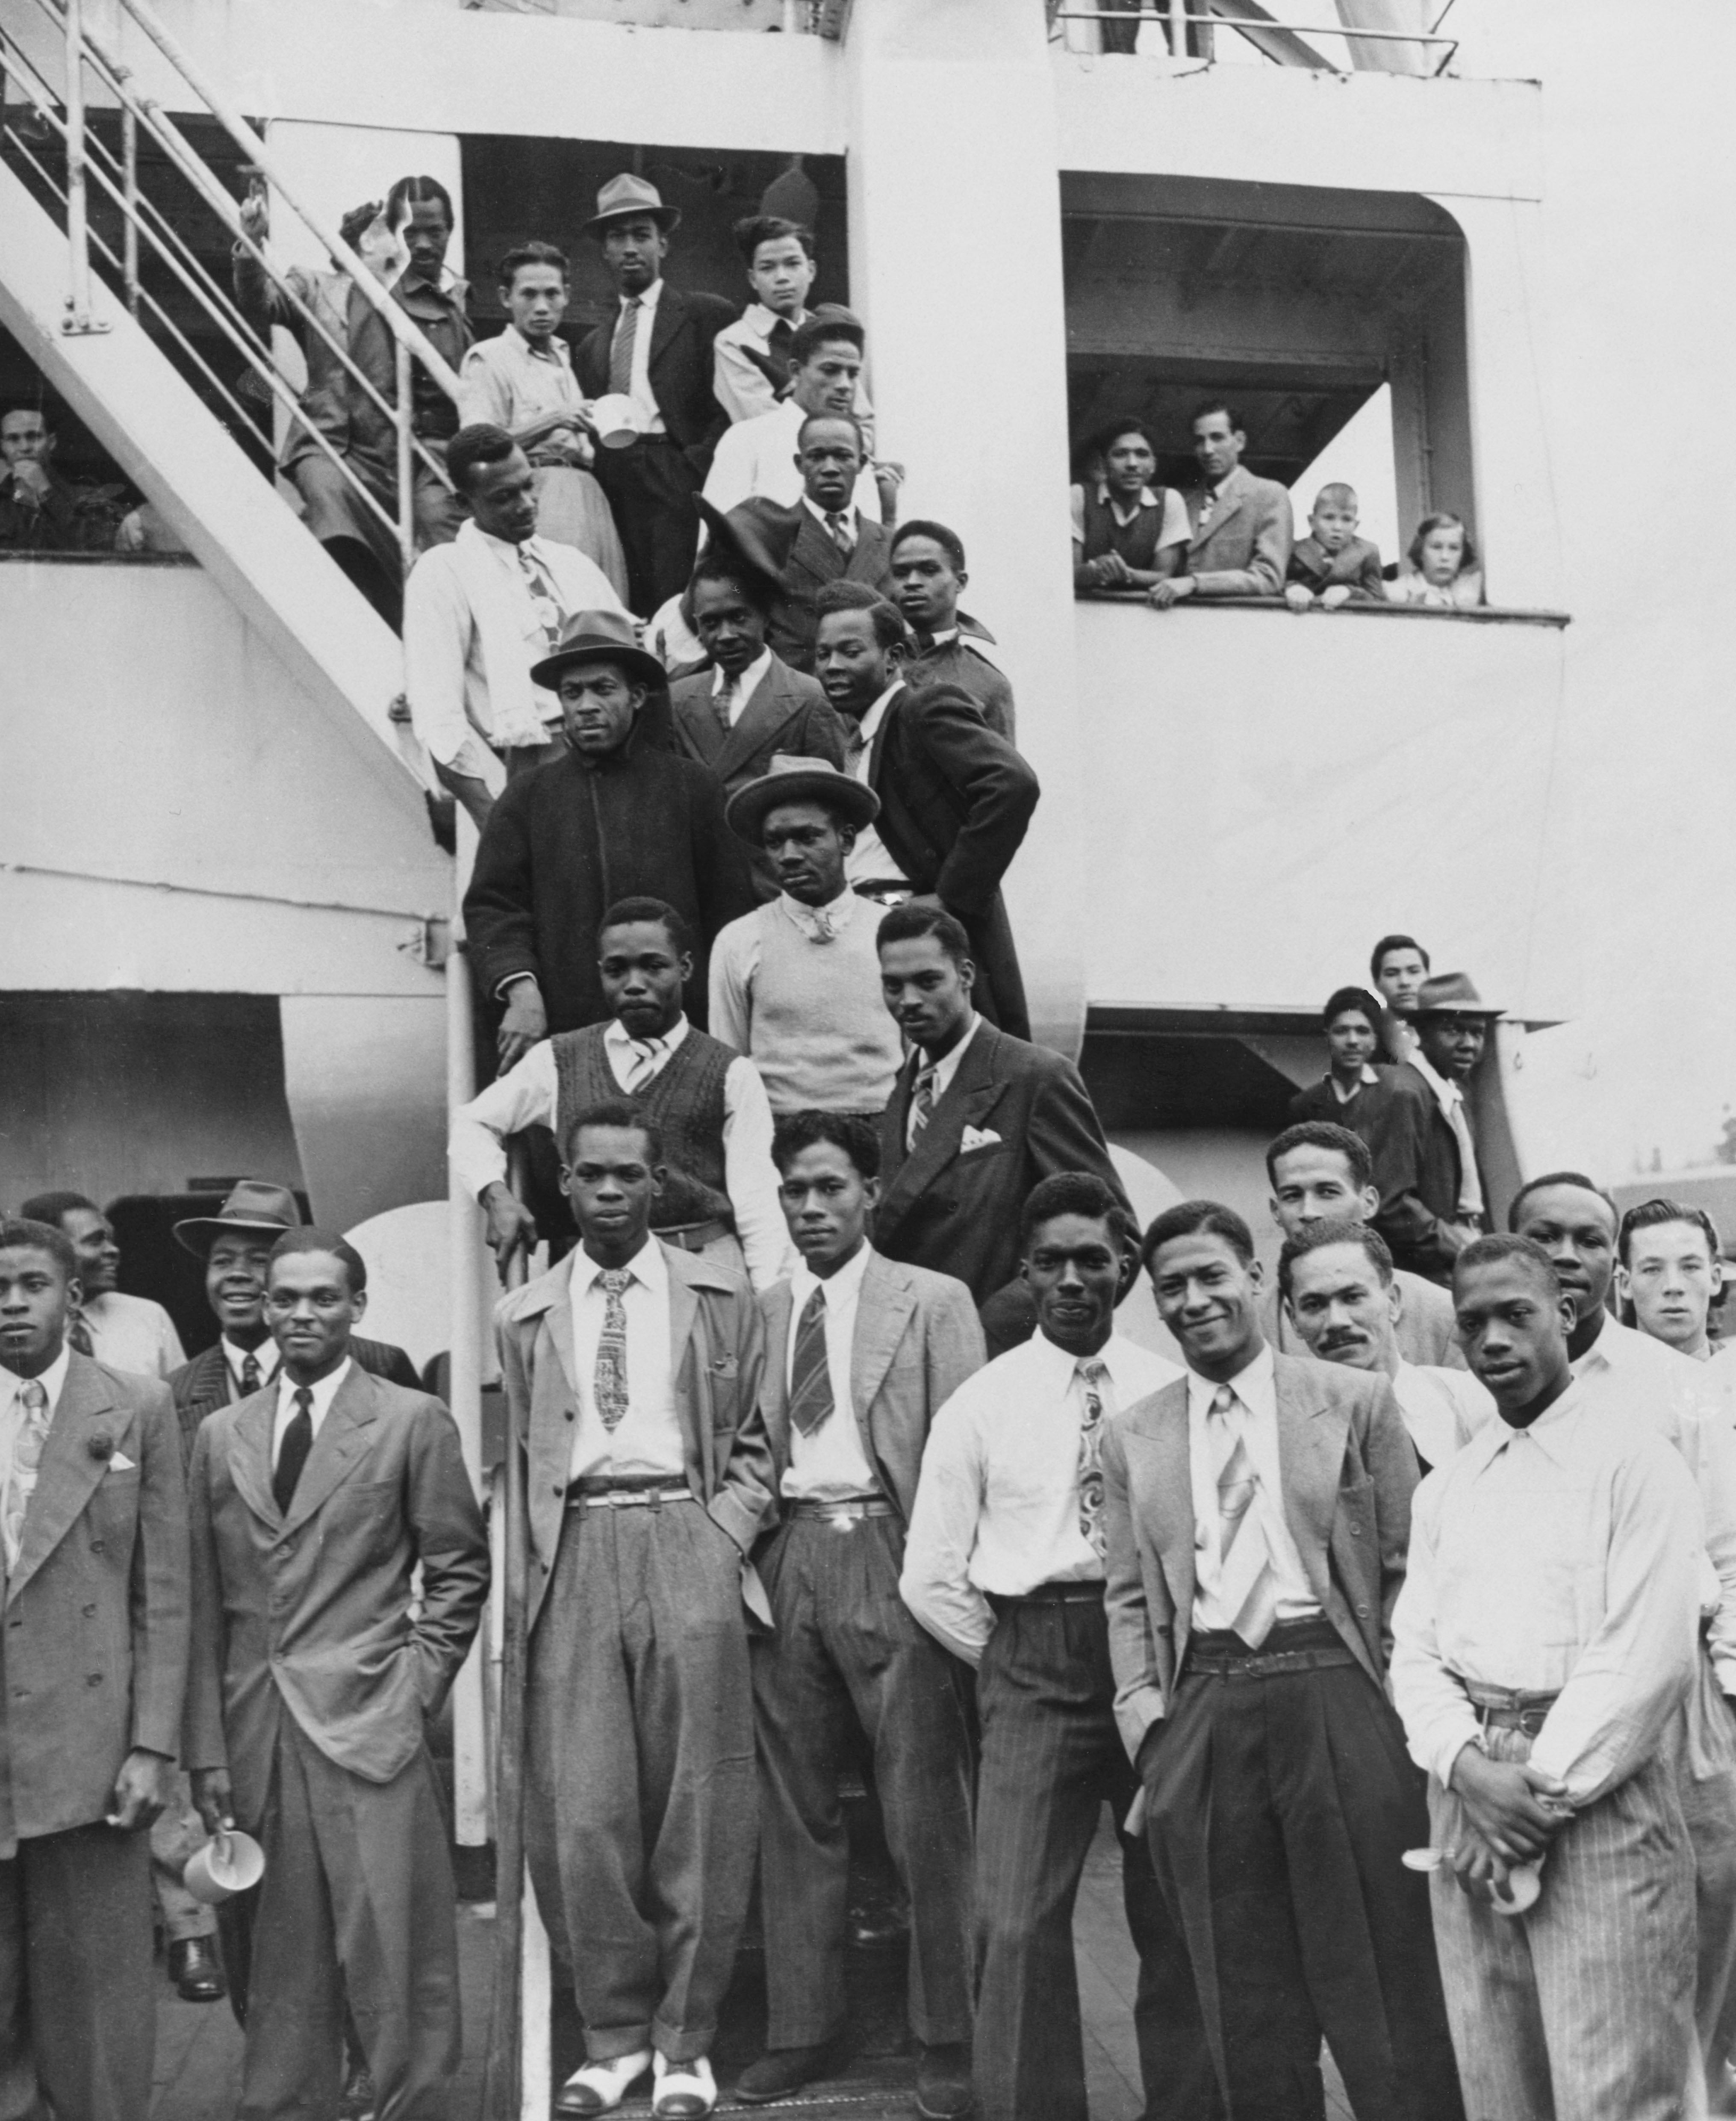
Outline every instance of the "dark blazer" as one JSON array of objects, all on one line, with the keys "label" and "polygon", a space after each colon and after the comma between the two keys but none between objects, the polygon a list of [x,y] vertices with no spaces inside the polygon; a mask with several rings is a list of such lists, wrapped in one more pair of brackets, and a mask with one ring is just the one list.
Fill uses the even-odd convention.
[{"label": "dark blazer", "polygon": [[767,635],[774,652],[796,671],[812,673],[817,624],[816,604],[819,591],[831,581],[843,579],[867,584],[889,598],[892,592],[890,557],[893,532],[857,513],[857,543],[846,559],[806,506],[799,502],[786,507],[757,496],[729,510],[727,520],[745,524],[749,552],[765,552],[781,560],[779,589]]},{"label": "dark blazer", "polygon": [[[1417,1461],[1398,1404],[1385,1377],[1274,1354],[1283,1512],[1311,1588],[1324,1614],[1375,1685],[1384,1689],[1394,1606],[1403,1581]],[[1103,1443],[1108,1619],[1118,1720],[1129,1755],[1135,1759],[1148,1726],[1167,1713],[1194,1621],[1195,1526],[1190,1472],[1188,1386],[1184,1377],[1135,1404],[1105,1427]]]},{"label": "dark blazer", "polygon": [[[316,1434],[287,1517],[272,1497],[272,1438],[278,1384],[214,1412],[199,1428],[189,1480],[194,1648],[188,1693],[187,1765],[229,1769],[242,1822],[258,1820],[266,1802],[280,1713],[286,1708],[310,1741],[338,1766],[373,1784],[389,1783],[415,1758],[477,1630],[490,1582],[487,1540],[454,1420],[439,1400],[396,1387],[352,1365]],[[412,1621],[412,1574],[421,1566],[417,1617]]]},{"label": "dark blazer", "polygon": [[[664,280],[658,301],[648,367],[649,380],[669,436],[687,456],[701,478],[709,467],[712,453],[730,420],[714,394],[714,342],[719,331],[735,319],[738,311],[732,303],[712,294],[685,292]],[[615,301],[605,320],[581,341],[574,356],[574,369],[586,397],[591,399],[608,391],[610,351],[620,310]]]},{"label": "dark blazer", "polygon": [[[1457,1247],[1444,1237],[1441,1225],[1456,1224],[1462,1173],[1458,1141],[1425,1078],[1408,1061],[1393,1072],[1405,1100],[1400,1116],[1408,1122],[1396,1131],[1388,1150],[1387,1186],[1383,1186],[1381,1208],[1373,1221],[1388,1243],[1396,1263],[1438,1283],[1449,1283]],[[1479,1163],[1479,1181],[1485,1201],[1489,1196]]]},{"label": "dark blazer", "polygon": [[[184,1463],[190,1462],[197,1429],[207,1415],[240,1397],[220,1342],[202,1351],[167,1378],[180,1429]],[[350,1354],[361,1368],[412,1391],[420,1389],[420,1379],[408,1354],[399,1347],[356,1336],[351,1338]]]},{"label": "dark blazer", "polygon": [[1418,1122],[1417,1098],[1426,1089],[1413,1070],[1375,1064],[1376,1083],[1361,1086],[1348,1102],[1339,1102],[1328,1076],[1298,1092],[1291,1101],[1288,1115],[1291,1124],[1316,1120],[1342,1126],[1357,1135],[1368,1148],[1372,1166],[1372,1182],[1380,1196],[1381,1213],[1375,1219],[1384,1235],[1388,1234],[1385,1220],[1411,1182],[1413,1139]]},{"label": "dark blazer", "polygon": [[868,778],[883,807],[876,828],[886,846],[918,893],[934,894],[964,924],[970,937],[979,974],[977,1005],[989,1019],[1019,1038],[1029,1037],[1030,1023],[1013,938],[998,886],[1022,843],[1041,792],[1035,773],[1020,753],[989,729],[975,701],[957,687],[933,683],[901,688],[889,702],[870,751]]},{"label": "dark blazer", "polygon": [[[188,1662],[188,1609],[186,1497],[172,1401],[164,1383],[111,1368],[74,1352],[47,1438],[16,1568],[5,1587],[5,1628],[0,1631],[0,1769],[9,1802],[0,1802],[0,1830],[30,1839],[95,1823],[109,1815],[116,1774],[135,1748],[178,1757]],[[0,1840],[0,1861],[16,1855],[15,1844]]]},{"label": "dark blazer", "polygon": [[[983,1336],[969,1289],[953,1277],[888,1260],[877,1251],[863,1274],[851,1345],[850,1385],[853,1410],[865,1456],[905,1526],[909,1524],[929,1429],[938,1410],[986,1359]],[[766,1364],[761,1403],[773,1461],[773,1491],[779,1492],[791,1460],[786,1380],[793,1284],[785,1279],[758,1299],[766,1328]]]},{"label": "dark blazer", "polygon": [[726,737],[712,705],[715,672],[709,668],[671,683],[670,694],[676,746],[682,753],[709,768],[729,794],[767,771],[774,753],[823,758],[840,769],[845,762],[845,726],[813,678],[796,672],[774,654],[769,674]]},{"label": "dark blazer", "polygon": [[1061,1056],[980,1021],[912,1155],[904,1147],[910,1097],[920,1052],[905,1060],[882,1122],[882,1197],[873,1228],[873,1244],[882,1255],[953,1276],[966,1284],[979,1307],[1011,1280],[1019,1265],[1018,1224],[1026,1198],[1039,1180],[1059,1172],[1085,1171],[1101,1177],[1124,1205],[1128,1204],[1092,1104],[1077,1071]]},{"label": "dark blazer", "polygon": [[1353,537],[1338,553],[1329,553],[1310,534],[1296,540],[1290,558],[1286,580],[1303,585],[1316,595],[1333,586],[1349,587],[1352,602],[1380,603],[1385,601],[1382,565],[1378,548],[1368,540]]},{"label": "dark blazer", "polygon": [[1203,489],[1189,490],[1184,496],[1193,533],[1180,570],[1194,579],[1196,595],[1203,598],[1275,597],[1282,594],[1293,545],[1292,512],[1287,489],[1274,482],[1257,478],[1238,465],[1218,489],[1209,526],[1202,530],[1198,523],[1204,498]]}]

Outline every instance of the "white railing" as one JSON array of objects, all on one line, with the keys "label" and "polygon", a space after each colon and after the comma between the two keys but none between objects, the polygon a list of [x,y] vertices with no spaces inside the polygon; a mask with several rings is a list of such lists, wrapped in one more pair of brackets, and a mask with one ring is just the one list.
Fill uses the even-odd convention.
[{"label": "white railing", "polygon": [[[1365,44],[1413,48],[1426,56],[1422,71],[1437,77],[1444,73],[1459,49],[1459,40],[1438,34],[1445,7],[1430,30],[1361,27],[1343,20],[1297,23],[1277,16],[1250,0],[1129,0],[1118,7],[1114,0],[1045,0],[1051,37],[1063,35],[1059,26],[1073,21],[1137,31],[1147,24],[1161,26],[1173,62],[1190,61],[1196,66],[1211,63],[1210,36],[1216,30],[1232,30],[1252,40],[1266,57],[1323,71],[1341,72],[1330,58],[1305,40],[1324,37],[1344,40],[1352,45]],[[1189,49],[1203,35],[1206,49]]]}]

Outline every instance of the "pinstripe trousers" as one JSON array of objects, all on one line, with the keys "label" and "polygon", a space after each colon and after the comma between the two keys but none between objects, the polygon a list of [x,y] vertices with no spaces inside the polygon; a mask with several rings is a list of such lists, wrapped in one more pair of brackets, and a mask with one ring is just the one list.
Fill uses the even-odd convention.
[{"label": "pinstripe trousers", "polygon": [[[1696,2025],[1696,1898],[1694,1858],[1680,1800],[1680,1768],[1674,1744],[1561,1830],[1543,1862],[1542,1896],[1529,1914],[1509,1918],[1463,1892],[1450,1873],[1436,1872],[1431,1887],[1433,1921],[1468,2121],[1677,2121],[1701,2108]],[[1448,1844],[1457,1830],[1459,1804],[1431,1777],[1429,1796],[1433,1840]],[[1487,1734],[1491,1757],[1521,1762],[1529,1757],[1531,1739],[1517,1730],[1492,1729]]]}]

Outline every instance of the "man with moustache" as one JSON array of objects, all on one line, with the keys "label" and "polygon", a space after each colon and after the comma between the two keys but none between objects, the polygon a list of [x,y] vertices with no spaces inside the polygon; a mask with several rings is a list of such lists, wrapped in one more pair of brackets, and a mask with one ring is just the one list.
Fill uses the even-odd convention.
[{"label": "man with moustache", "polygon": [[1385,1378],[1272,1353],[1260,1334],[1252,1238],[1239,1215],[1221,1204],[1197,1200],[1166,1210],[1147,1230],[1143,1252],[1161,1317],[1184,1354],[1188,1375],[1121,1413],[1103,1447],[1109,1634],[1121,1734],[1143,1785],[1157,1872],[1184,1935],[1227,2111],[1301,2121],[1324,2111],[1318,2055],[1324,2035],[1355,2111],[1391,2121],[1463,2121],[1423,1884],[1400,1860],[1426,1838],[1422,1792],[1384,1688],[1393,1607],[1402,1582],[1416,1458]]},{"label": "man with moustache", "polygon": [[1287,1240],[1279,1256],[1278,1280],[1287,1312],[1309,1354],[1389,1379],[1423,1474],[1449,1459],[1494,1413],[1487,1392],[1465,1371],[1407,1362],[1398,1347],[1401,1299],[1389,1250],[1378,1233],[1361,1222],[1322,1222]]},{"label": "man with moustache", "polygon": [[426,1736],[479,1626],[489,1579],[488,1545],[454,1422],[440,1401],[373,1377],[352,1360],[350,1336],[366,1304],[361,1256],[335,1232],[286,1230],[272,1246],[265,1303],[282,1359],[273,1383],[207,1417],[198,1432],[189,1480],[194,1616],[185,1742],[195,1801],[210,1831],[238,1825],[261,1843],[266,1866],[248,1911],[249,1969],[240,2110],[246,2116],[333,2113],[340,2096],[347,2008],[365,2053],[384,2121],[440,2116],[461,2051],[454,1892],[441,1798]]},{"label": "man with moustache", "polygon": [[764,2105],[826,2073],[845,2020],[845,1927],[849,1848],[839,1797],[840,1733],[854,1726],[872,1747],[876,1790],[895,1871],[910,1913],[908,2021],[918,2044],[916,2107],[933,2121],[964,2114],[970,2101],[970,1744],[954,1663],[901,1602],[898,1576],[932,1417],[983,1362],[983,1340],[968,1290],[953,1279],[886,1261],[868,1241],[868,1228],[878,1194],[879,1142],[872,1121],[841,1112],[786,1113],[774,1137],[782,1205],[799,1264],[761,1301],[768,1354],[763,1405],[783,1522],[758,1559],[775,1629],[752,1646],[760,1771],[761,1853],[769,2001],[766,2052],[738,2081],[737,2099]]},{"label": "man with moustache", "polygon": [[1177,1375],[1173,1366],[1113,1331],[1123,1261],[1117,1198],[1097,1177],[1077,1171],[1050,1176],[1032,1189],[1018,1225],[1018,1253],[1038,1311],[1036,1333],[969,1378],[936,1415],[924,1459],[900,1587],[906,1604],[941,1644],[975,1669],[981,1731],[975,1869],[978,1972],[973,2072],[978,2110],[995,2121],[1086,2121],[1087,2106],[1072,1920],[1080,1875],[1107,1801],[1120,1839],[1125,1915],[1142,1962],[1133,2016],[1148,2121],[1208,2121],[1220,2112],[1184,1949],[1155,1881],[1144,1837],[1124,1827],[1137,1786],[1118,1742],[1105,1599],[1104,1452],[1116,1420]]},{"label": "man with moustache", "polygon": [[[1586,2116],[1609,2121],[1670,2121],[1703,2108],[1689,2081],[1695,2071],[1696,1865],[1680,1802],[1682,1704],[1694,1685],[1701,1532],[1692,1484],[1678,1458],[1646,1424],[1592,1403],[1573,1374],[1568,1345],[1580,1317],[1541,1247],[1506,1234],[1473,1240],[1454,1263],[1454,1302],[1472,1370],[1494,1396],[1500,1414],[1418,1490],[1407,1578],[1394,1616],[1394,1692],[1414,1760],[1429,1772],[1430,1841],[1446,1853],[1431,1884],[1436,1938],[1468,2110],[1473,2114]],[[1542,1862],[1541,1898],[1520,1920],[1496,1909],[1489,1894],[1515,1867]]]}]

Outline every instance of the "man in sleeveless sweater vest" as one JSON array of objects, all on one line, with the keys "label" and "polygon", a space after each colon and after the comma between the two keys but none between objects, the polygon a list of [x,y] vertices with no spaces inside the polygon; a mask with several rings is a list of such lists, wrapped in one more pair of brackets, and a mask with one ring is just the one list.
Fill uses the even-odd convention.
[{"label": "man in sleeveless sweater vest", "polygon": [[538,1239],[535,1217],[506,1186],[505,1137],[534,1125],[549,1126],[564,1141],[572,1114],[593,1103],[626,1098],[655,1124],[663,1141],[664,1182],[651,1210],[653,1231],[666,1243],[747,1272],[756,1292],[769,1289],[784,1271],[787,1242],[770,1154],[772,1119],[764,1087],[752,1063],[691,1025],[682,1010],[682,984],[692,972],[691,933],[676,909],[659,899],[642,897],[621,901],[606,912],[598,939],[600,981],[612,1013],[608,1021],[538,1042],[512,1069],[453,1115],[449,1151],[453,1168],[478,1199],[488,1219],[488,1238],[501,1260]]},{"label": "man in sleeveless sweater vest", "polygon": [[725,809],[732,830],[766,857],[782,887],[778,898],[730,924],[717,937],[710,966],[710,1023],[714,1036],[752,1060],[775,1113],[817,1110],[879,1116],[890,1097],[902,1058],[902,1040],[882,1000],[876,932],[880,908],[850,890],[845,868],[860,827],[872,823],[881,809],[873,790],[824,760],[780,754],[768,773],[736,790]]}]

